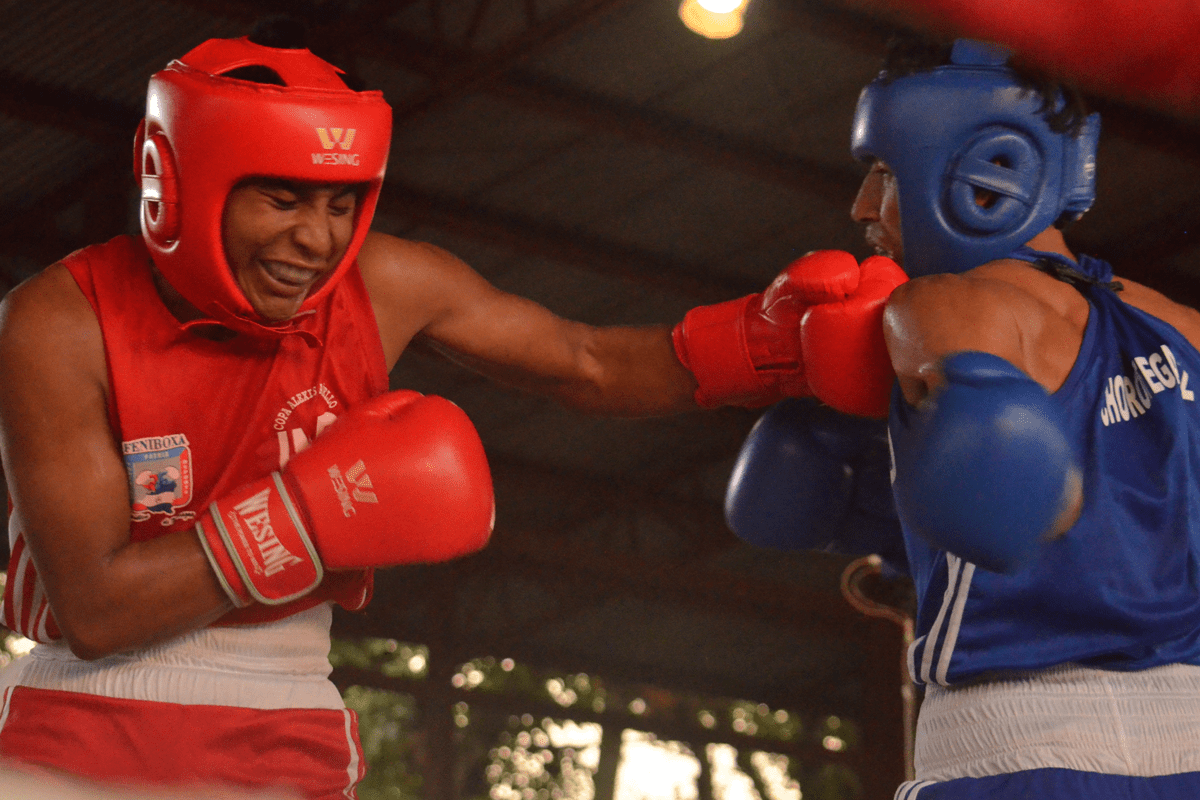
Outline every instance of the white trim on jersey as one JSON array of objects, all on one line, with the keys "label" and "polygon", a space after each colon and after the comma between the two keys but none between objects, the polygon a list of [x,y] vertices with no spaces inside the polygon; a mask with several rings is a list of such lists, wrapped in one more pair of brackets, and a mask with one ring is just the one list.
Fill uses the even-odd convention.
[{"label": "white trim on jersey", "polygon": [[957,595],[943,640],[936,678],[937,682],[943,686],[948,685],[947,676],[957,640],[961,627],[964,610],[976,565],[969,562],[963,562]]},{"label": "white trim on jersey", "polygon": [[35,581],[33,589],[32,602],[32,613],[29,624],[31,632],[27,637],[39,642],[47,642],[52,641],[56,638],[49,633],[47,623],[50,613],[50,606],[45,592],[44,585],[39,576],[34,571],[33,576]]},{"label": "white trim on jersey", "polygon": [[13,546],[16,559],[15,567],[8,570],[8,576],[6,584],[6,597],[5,622],[6,626],[23,635],[27,635],[27,626],[22,623],[25,613],[25,602],[24,580],[28,566],[28,555],[25,551],[23,540],[18,538]]},{"label": "white trim on jersey", "polygon": [[934,781],[906,781],[899,786],[894,795],[893,800],[916,800],[921,789],[934,784]]},{"label": "white trim on jersey", "polygon": [[47,642],[57,639],[59,635],[56,626],[52,629],[51,613],[44,589],[23,537],[18,533],[13,542],[12,557],[5,587],[3,617],[6,627],[34,641]]},{"label": "white trim on jersey", "polygon": [[[947,677],[976,565],[946,552],[947,576],[947,585],[939,611],[928,633],[917,639],[910,645],[908,653],[908,666],[911,674],[918,677],[920,682],[926,684],[933,682],[948,686]],[[922,656],[919,672],[916,663],[916,653],[920,649]],[[935,653],[939,653],[935,673],[934,664]]]}]

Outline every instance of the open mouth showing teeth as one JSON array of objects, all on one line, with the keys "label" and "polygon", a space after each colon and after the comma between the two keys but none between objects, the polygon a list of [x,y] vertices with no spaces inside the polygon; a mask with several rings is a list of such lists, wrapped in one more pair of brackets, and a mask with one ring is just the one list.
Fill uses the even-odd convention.
[{"label": "open mouth showing teeth", "polygon": [[891,257],[891,252],[889,248],[885,247],[878,237],[874,237],[869,235],[866,238],[868,245],[872,247],[877,255]]},{"label": "open mouth showing teeth", "polygon": [[265,261],[261,263],[263,271],[275,282],[287,288],[298,290],[308,289],[318,275],[315,271],[286,264],[279,262]]}]

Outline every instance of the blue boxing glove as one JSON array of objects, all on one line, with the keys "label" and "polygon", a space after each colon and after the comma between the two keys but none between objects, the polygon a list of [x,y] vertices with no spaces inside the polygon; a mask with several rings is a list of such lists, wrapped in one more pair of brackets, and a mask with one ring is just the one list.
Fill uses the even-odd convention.
[{"label": "blue boxing glove", "polygon": [[841,414],[808,400],[791,399],[780,402],[767,411],[754,426],[740,452],[727,489],[725,508],[728,525],[741,539],[755,545],[784,551],[823,550],[852,554],[878,553],[891,571],[907,573],[907,562],[890,488],[886,430],[883,422]]},{"label": "blue boxing glove", "polygon": [[894,489],[900,516],[907,527],[933,545],[994,572],[1014,573],[1033,560],[1040,543],[1062,527],[1064,518],[1080,503],[1082,480],[1077,457],[1065,434],[1066,418],[1062,407],[1038,384],[1002,357],[980,352],[960,352],[947,357],[942,365],[947,384],[918,409],[901,403],[893,408],[891,427],[896,473]]}]

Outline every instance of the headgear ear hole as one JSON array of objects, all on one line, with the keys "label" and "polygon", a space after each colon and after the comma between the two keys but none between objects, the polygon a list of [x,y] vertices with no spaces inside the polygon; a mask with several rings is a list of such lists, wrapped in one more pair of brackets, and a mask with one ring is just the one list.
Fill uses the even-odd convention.
[{"label": "headgear ear hole", "polygon": [[[973,234],[998,235],[1017,230],[1033,212],[1043,178],[1044,159],[1035,144],[1027,137],[1010,128],[993,128],[978,134],[960,153],[951,166],[945,201],[945,210],[948,220]],[[987,192],[990,202],[979,203],[980,191]]]},{"label": "headgear ear hole", "polygon": [[147,235],[159,246],[167,246],[179,236],[179,215],[177,175],[173,156],[167,137],[161,132],[157,132],[144,139],[140,160],[140,181],[142,193],[142,226]]},{"label": "headgear ear hole", "polygon": [[985,209],[991,209],[998,201],[1000,196],[991,190],[975,187],[974,193],[976,205]]}]

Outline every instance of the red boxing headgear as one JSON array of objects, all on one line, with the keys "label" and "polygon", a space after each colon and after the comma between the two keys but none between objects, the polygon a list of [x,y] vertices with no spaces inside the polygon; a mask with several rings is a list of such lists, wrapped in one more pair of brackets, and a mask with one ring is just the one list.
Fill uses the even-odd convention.
[{"label": "red boxing headgear", "polygon": [[[356,206],[353,236],[345,254],[333,271],[309,293],[300,310],[310,310],[352,265],[367,233],[378,200],[390,147],[392,112],[380,91],[353,92],[339,77],[340,70],[306,50],[266,47],[243,39],[209,39],[153,76],[149,83],[146,114],[135,143],[136,172],[142,188],[141,228],[155,264],[169,283],[205,315],[238,331],[260,335],[288,329],[289,325],[266,327],[242,292],[227,261],[222,238],[222,217],[229,192],[246,177],[271,177],[304,182],[366,185]],[[222,76],[242,67],[263,67],[278,74],[283,87]]]}]

